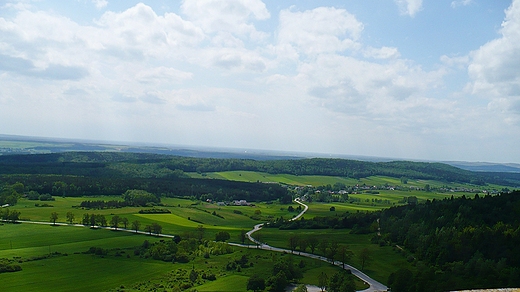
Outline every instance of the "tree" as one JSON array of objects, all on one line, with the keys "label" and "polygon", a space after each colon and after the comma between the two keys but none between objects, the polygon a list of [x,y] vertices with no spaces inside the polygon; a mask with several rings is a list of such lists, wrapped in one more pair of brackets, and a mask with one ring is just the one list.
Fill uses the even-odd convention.
[{"label": "tree", "polygon": [[294,290],[292,291],[294,292],[308,292],[308,290],[305,284],[301,284]]},{"label": "tree", "polygon": [[51,222],[53,222],[53,225],[56,225],[56,222],[58,218],[58,213],[56,212],[52,212],[50,218]]},{"label": "tree", "polygon": [[347,246],[343,245],[339,247],[338,251],[338,255],[339,259],[342,263],[343,270],[345,267],[345,262],[350,260],[352,258],[353,254],[353,253]]},{"label": "tree", "polygon": [[263,291],[265,288],[265,279],[262,278],[256,274],[255,274],[249,278],[247,282],[247,290],[252,290],[256,292],[259,291]]},{"label": "tree", "polygon": [[308,247],[308,240],[304,238],[300,238],[299,242],[299,246],[301,251],[305,252],[307,247]]},{"label": "tree", "polygon": [[243,228],[241,231],[240,229],[239,239],[242,244],[244,244],[247,237],[247,233]]},{"label": "tree", "polygon": [[72,224],[75,216],[74,215],[73,213],[69,211],[69,212],[66,213],[67,221],[70,223],[68,224]]},{"label": "tree", "polygon": [[338,242],[334,240],[330,242],[329,246],[329,250],[328,257],[334,265],[334,260],[339,247]]},{"label": "tree", "polygon": [[407,203],[410,205],[416,205],[418,204],[418,200],[416,196],[411,196],[407,198]]},{"label": "tree", "polygon": [[121,224],[122,222],[124,227],[126,230],[129,222],[129,221],[126,217],[122,217],[124,218],[121,218]]},{"label": "tree", "polygon": [[135,230],[136,234],[137,233],[141,225],[140,221],[136,220],[132,222],[132,229]]},{"label": "tree", "polygon": [[330,278],[328,290],[330,292],[352,292],[356,291],[355,288],[355,284],[352,278],[352,275],[344,272],[337,272]]},{"label": "tree", "polygon": [[153,222],[151,228],[152,226],[152,231],[157,235],[159,235],[162,231],[162,226],[160,224]]},{"label": "tree", "polygon": [[90,223],[89,222],[90,217],[88,213],[84,213],[83,216],[82,220],[82,224],[86,226]]},{"label": "tree", "polygon": [[108,226],[107,225],[107,222],[105,216],[101,214],[97,214],[96,217],[96,222],[99,222],[100,225],[104,227]]},{"label": "tree", "polygon": [[412,287],[414,283],[414,277],[413,273],[409,270],[405,268],[402,268],[397,271],[391,274],[390,275],[388,279],[388,286],[393,290],[391,291],[402,292],[413,291]]},{"label": "tree", "polygon": [[276,275],[272,276],[268,279],[269,291],[277,292],[280,291],[280,292],[284,291],[288,284],[288,280],[286,275],[284,271],[279,271]]},{"label": "tree", "polygon": [[290,250],[292,254],[296,248],[297,247],[299,243],[299,239],[298,236],[293,234],[293,235],[290,236],[288,240]]},{"label": "tree", "polygon": [[320,272],[322,273],[318,276],[318,287],[322,290],[320,291],[325,291],[327,289],[328,281],[328,277],[324,272]]},{"label": "tree", "polygon": [[198,225],[196,230],[197,238],[199,242],[202,242],[202,240],[204,236],[205,229],[203,225]]},{"label": "tree", "polygon": [[317,237],[315,236],[310,236],[308,240],[309,246],[311,250],[311,254],[312,252],[314,255],[315,250],[319,244],[319,241]]},{"label": "tree", "polygon": [[113,227],[116,231],[118,227],[121,220],[121,218],[117,215],[116,215],[112,217],[110,223],[112,227]]},{"label": "tree", "polygon": [[155,195],[143,190],[127,190],[122,196],[125,202],[126,202],[130,205],[135,206],[145,206],[149,203],[154,204],[160,203],[160,198],[156,196]]},{"label": "tree", "polygon": [[96,216],[95,214],[91,214],[90,217],[90,226],[93,227],[96,225]]},{"label": "tree", "polygon": [[327,256],[327,250],[329,246],[329,243],[327,239],[325,238],[319,243],[318,247],[323,256]]},{"label": "tree", "polygon": [[215,236],[215,241],[221,241],[223,242],[229,239],[230,239],[230,234],[228,232],[224,231],[222,231],[218,232]]},{"label": "tree", "polygon": [[193,269],[190,271],[189,278],[192,283],[196,282],[196,281],[198,278],[198,272],[197,272]]},{"label": "tree", "polygon": [[152,234],[152,230],[153,230],[151,225],[146,225],[144,229],[145,232],[149,233],[150,236]]},{"label": "tree", "polygon": [[367,248],[363,248],[365,249],[362,249],[358,256],[359,259],[362,265],[361,270],[364,270],[365,267],[369,265],[372,259],[371,255],[371,251]]},{"label": "tree", "polygon": [[19,219],[19,217],[21,213],[18,211],[16,210],[11,211],[8,215],[6,220],[7,220],[12,223],[16,223]]}]

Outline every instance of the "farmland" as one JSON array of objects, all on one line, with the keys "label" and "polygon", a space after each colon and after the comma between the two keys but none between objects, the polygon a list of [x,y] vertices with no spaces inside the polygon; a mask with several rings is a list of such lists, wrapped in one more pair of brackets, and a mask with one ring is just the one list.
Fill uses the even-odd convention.
[{"label": "farmland", "polygon": [[[440,205],[478,203],[508,191],[509,186],[481,182],[484,177],[440,165],[418,164],[366,164],[333,160],[314,160],[291,162],[259,162],[236,160],[202,160],[142,154],[96,153],[67,153],[0,159],[2,184],[0,199],[12,206],[0,209],[1,215],[8,221],[24,220],[42,222],[46,224],[0,224],[0,264],[16,272],[3,274],[5,291],[30,290],[39,285],[39,291],[70,290],[75,282],[74,290],[187,290],[195,288],[200,291],[244,290],[249,278],[254,275],[273,280],[275,276],[273,268],[280,265],[298,266],[299,275],[290,281],[319,285],[316,273],[327,271],[329,277],[341,270],[329,263],[290,255],[255,249],[252,243],[249,248],[232,247],[215,241],[221,240],[236,243],[248,243],[242,235],[256,224],[268,222],[270,226],[254,234],[254,238],[271,246],[289,250],[309,252],[310,241],[317,238],[320,244],[312,248],[312,253],[337,260],[342,249],[345,261],[382,283],[387,283],[400,268],[413,274],[430,273],[430,268],[415,256],[416,248],[426,242],[404,233],[400,226],[414,225],[415,232],[424,232],[424,226],[406,217],[392,215]],[[440,213],[439,218],[460,218],[456,211],[469,213],[464,206],[454,211],[428,211],[415,216]],[[287,220],[299,214],[302,207],[291,201],[298,196],[310,207],[303,217],[293,222]],[[481,230],[504,230],[513,235],[516,222],[511,222],[503,228],[486,227]],[[356,172],[333,168],[344,164],[354,167]],[[267,171],[233,169],[241,167],[273,170]],[[137,203],[137,195],[151,200]],[[384,173],[417,175],[395,177]],[[367,288],[359,280],[355,285],[359,289]],[[453,287],[466,287],[462,280]],[[494,218],[499,218],[500,212],[496,206]],[[292,173],[276,173],[286,168]],[[454,181],[433,179],[451,177]],[[45,274],[49,281],[38,281]],[[174,237],[160,238],[159,233]],[[457,220],[441,221],[446,225]],[[9,214],[16,214],[16,219],[10,219]],[[61,225],[49,225],[54,220]],[[364,175],[376,171],[381,174]]]}]

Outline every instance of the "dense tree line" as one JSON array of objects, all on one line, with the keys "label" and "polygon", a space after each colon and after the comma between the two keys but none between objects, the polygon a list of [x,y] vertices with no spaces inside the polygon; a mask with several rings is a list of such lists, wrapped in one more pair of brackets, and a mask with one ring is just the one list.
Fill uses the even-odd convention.
[{"label": "dense tree line", "polygon": [[322,175],[361,178],[373,175],[384,175],[399,178],[403,177],[417,179],[430,179],[449,182],[455,182],[479,184],[492,183],[515,186],[520,184],[520,173],[488,173],[467,171],[441,163],[412,162],[406,161],[382,162],[371,162],[341,159],[327,159],[323,158],[303,159],[269,160],[235,159],[200,158],[138,153],[84,152],[61,153],[34,155],[20,155],[0,156],[0,174],[44,174],[98,177],[168,178],[186,178],[184,172],[196,172],[203,173],[208,172],[242,170],[257,171],[277,174],[281,173],[299,175]]},{"label": "dense tree line", "polygon": [[416,273],[407,270],[399,270],[392,274],[389,284],[393,291],[440,291],[479,288],[520,287],[520,219],[517,215],[520,209],[520,191],[496,196],[477,196],[471,200],[467,198],[436,200],[423,204],[394,207],[382,212],[380,221],[381,225],[382,240],[398,244],[411,254],[409,260],[418,261]]},{"label": "dense tree line", "polygon": [[23,184],[17,181],[18,182],[8,183],[4,183],[4,186],[0,185],[0,206],[9,205],[11,206],[16,204],[18,200],[22,195],[24,191],[25,187]]},{"label": "dense tree line", "polygon": [[54,196],[70,196],[74,197],[107,195],[116,196],[133,189],[146,191],[159,196],[176,197],[192,197],[198,200],[202,197],[220,201],[228,201],[242,199],[249,201],[264,201],[275,200],[286,197],[288,193],[287,189],[275,184],[252,183],[222,180],[179,178],[139,178],[117,177],[98,177],[63,175],[38,175],[14,175],[0,176],[1,180],[8,184],[19,182],[23,182],[26,188],[41,193],[48,193]]},{"label": "dense tree line", "polygon": [[100,200],[93,200],[95,201],[85,200],[87,201],[82,201],[79,206],[79,207],[89,209],[111,209],[120,208],[128,206],[128,203],[121,201],[112,200],[108,201]]},{"label": "dense tree line", "polygon": [[327,229],[331,228],[336,229],[351,229],[351,233],[364,234],[374,232],[378,228],[377,220],[381,214],[378,212],[366,212],[368,213],[361,212],[351,213],[347,212],[337,216],[316,216],[311,219],[305,219],[303,216],[300,220],[290,221],[282,217],[272,221],[265,225],[266,227],[273,228],[278,228],[283,230],[304,229]]}]

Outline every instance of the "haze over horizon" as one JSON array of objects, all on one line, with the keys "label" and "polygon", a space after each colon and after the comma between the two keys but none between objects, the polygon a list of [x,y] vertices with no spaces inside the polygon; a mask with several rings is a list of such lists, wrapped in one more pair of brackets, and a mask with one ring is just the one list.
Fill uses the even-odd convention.
[{"label": "haze over horizon", "polygon": [[520,163],[520,39],[520,0],[508,1],[462,0],[450,1],[396,0],[375,1],[293,1],[257,0],[113,1],[109,0],[41,1],[3,1],[0,9],[0,133],[10,135],[231,148],[444,161],[473,161]]}]

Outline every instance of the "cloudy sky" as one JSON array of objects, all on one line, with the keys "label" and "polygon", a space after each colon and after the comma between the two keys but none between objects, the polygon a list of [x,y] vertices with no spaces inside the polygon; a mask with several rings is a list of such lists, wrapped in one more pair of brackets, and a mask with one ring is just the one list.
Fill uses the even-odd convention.
[{"label": "cloudy sky", "polygon": [[361,1],[259,0],[200,0],[139,2],[130,0],[10,1],[0,1],[0,134],[239,148],[390,157],[394,158],[502,162],[520,162],[520,0],[365,0]]}]

